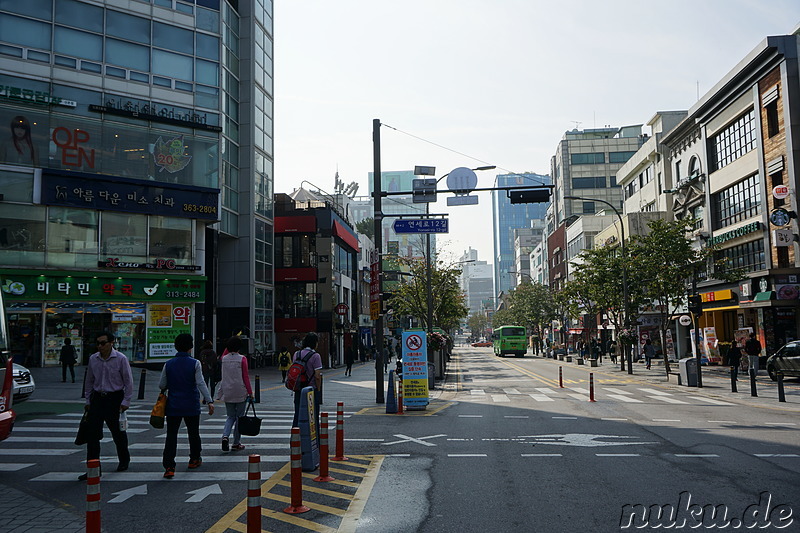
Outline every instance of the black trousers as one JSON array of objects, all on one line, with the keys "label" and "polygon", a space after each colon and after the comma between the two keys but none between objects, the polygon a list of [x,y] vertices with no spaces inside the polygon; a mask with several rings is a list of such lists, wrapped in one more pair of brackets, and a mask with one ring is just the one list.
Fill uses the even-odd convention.
[{"label": "black trousers", "polygon": [[68,367],[71,375],[72,382],[74,383],[75,381],[74,363],[62,363],[62,381],[66,381],[67,371]]},{"label": "black trousers", "polygon": [[118,458],[120,464],[127,465],[130,461],[130,453],[128,447],[128,437],[126,432],[120,430],[120,408],[124,395],[124,391],[117,391],[104,394],[94,391],[91,396],[88,414],[88,420],[90,431],[90,438],[87,442],[87,460],[100,459],[101,447],[100,442],[104,422],[110,431],[115,444]]},{"label": "black trousers", "polygon": [[166,416],[167,432],[162,461],[163,468],[175,468],[176,464],[175,458],[177,451],[177,445],[178,433],[182,422],[185,422],[187,430],[189,441],[190,452],[189,456],[190,460],[196,460],[200,459],[202,450],[199,429],[200,419],[200,415],[192,416]]}]

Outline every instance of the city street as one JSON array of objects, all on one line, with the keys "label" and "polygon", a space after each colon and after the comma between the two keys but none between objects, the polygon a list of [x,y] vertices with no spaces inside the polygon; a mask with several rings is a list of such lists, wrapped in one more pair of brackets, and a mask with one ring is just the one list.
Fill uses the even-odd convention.
[{"label": "city street", "polygon": [[[330,411],[332,428],[336,401],[345,401],[345,451],[351,462],[331,465],[333,476],[353,486],[354,496],[342,496],[341,513],[316,499],[335,499],[336,482],[321,489],[306,475],[304,494],[311,511],[298,516],[282,513],[289,490],[269,478],[283,476],[288,460],[290,398],[273,370],[261,371],[263,431],[259,437],[244,437],[245,452],[225,453],[218,446],[223,416],[203,417],[204,465],[191,473],[179,464],[174,480],[163,480],[160,460],[164,432],[148,426],[149,402],[134,402],[130,437],[133,463],[129,472],[116,473],[112,443],[102,445],[106,469],[101,482],[103,528],[108,532],[156,531],[243,531],[247,453],[262,454],[264,531],[347,531],[370,532],[409,531],[619,531],[624,505],[726,505],[728,518],[706,516],[707,522],[732,531],[747,509],[766,492],[772,499],[760,503],[770,509],[754,516],[760,528],[771,518],[774,530],[797,531],[798,477],[800,470],[800,385],[797,380],[786,380],[787,403],[777,403],[775,386],[764,376],[759,376],[759,398],[752,398],[744,381],[734,395],[723,372],[704,371],[704,389],[692,389],[665,382],[660,366],[648,372],[638,364],[632,377],[607,363],[596,369],[537,357],[496,358],[489,348],[457,347],[445,383],[432,392],[433,400],[426,411],[389,416],[375,401],[373,364],[355,365],[352,377],[344,377],[342,368],[327,370],[323,409]],[[80,407],[73,386],[45,381],[58,375],[50,369],[38,369],[39,400],[53,400],[59,392],[66,397],[62,402],[31,401],[20,404],[21,419],[11,439],[0,445],[2,484],[69,514],[80,527],[85,506],[85,483],[76,482],[85,449],[72,445]],[[589,402],[588,372],[594,371],[596,402]],[[148,398],[154,396],[156,373],[148,374]],[[558,365],[564,369],[564,389],[558,386]],[[2,522],[0,531],[16,531]]]}]

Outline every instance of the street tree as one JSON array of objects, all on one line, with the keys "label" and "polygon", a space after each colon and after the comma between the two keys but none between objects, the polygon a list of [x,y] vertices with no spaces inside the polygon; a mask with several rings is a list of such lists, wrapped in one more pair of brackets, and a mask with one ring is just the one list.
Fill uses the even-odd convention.
[{"label": "street tree", "polygon": [[467,320],[467,326],[470,330],[472,338],[479,338],[483,336],[488,326],[488,319],[484,313],[477,312],[470,315]]},{"label": "street tree", "polygon": [[551,323],[553,319],[557,317],[556,306],[551,290],[547,287],[539,283],[521,283],[509,294],[509,307],[517,321],[517,325],[525,326],[530,335],[536,336],[540,342],[544,326]]},{"label": "street tree", "polygon": [[364,219],[356,224],[356,229],[357,233],[364,235],[374,241],[374,219],[372,217]]}]

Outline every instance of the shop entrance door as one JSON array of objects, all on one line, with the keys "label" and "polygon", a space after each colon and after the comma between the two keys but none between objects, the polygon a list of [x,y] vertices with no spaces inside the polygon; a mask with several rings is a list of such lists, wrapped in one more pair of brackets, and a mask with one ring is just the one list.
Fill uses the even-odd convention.
[{"label": "shop entrance door", "polygon": [[16,313],[8,315],[10,341],[11,352],[15,363],[20,364],[29,368],[42,366],[41,337],[41,312],[37,311],[35,314],[25,313]]}]

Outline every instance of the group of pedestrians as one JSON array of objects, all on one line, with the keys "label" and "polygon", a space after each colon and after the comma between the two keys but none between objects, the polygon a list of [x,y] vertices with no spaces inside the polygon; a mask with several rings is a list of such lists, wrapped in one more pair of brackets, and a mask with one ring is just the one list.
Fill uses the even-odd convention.
[{"label": "group of pedestrians", "polygon": [[[755,333],[750,333],[749,337],[743,346],[744,352],[747,356],[747,368],[751,376],[754,377],[758,374],[759,368],[759,358],[762,350],[762,346]],[[732,380],[737,380],[740,367],[744,369],[742,349],[735,338],[731,341],[731,345],[727,353],[728,364],[731,369]]]},{"label": "group of pedestrians", "polygon": [[[91,355],[88,362],[84,387],[86,419],[87,460],[99,459],[103,425],[108,427],[115,445],[119,462],[117,472],[129,470],[131,460],[127,433],[120,422],[132,399],[133,381],[130,364],[126,356],[113,347],[115,336],[109,332],[104,332],[96,337],[98,351]],[[186,425],[189,442],[189,470],[202,466],[202,448],[199,430],[202,398],[209,415],[214,415],[214,400],[208,386],[209,379],[204,367],[211,371],[210,359],[205,364],[191,356],[194,340],[190,334],[179,334],[174,341],[176,355],[165,363],[159,380],[159,389],[167,395],[166,412],[166,437],[162,460],[165,479],[173,478],[175,474],[178,434],[182,425]],[[217,398],[226,404],[226,420],[221,441],[222,451],[244,450],[237,422],[244,413],[247,403],[253,399],[246,357],[240,354],[242,339],[236,335],[227,341],[225,354],[217,363],[221,372]],[[204,345],[204,354],[213,347],[208,343]],[[78,480],[87,480],[87,474],[82,474]],[[233,434],[233,443],[228,442]]]}]

